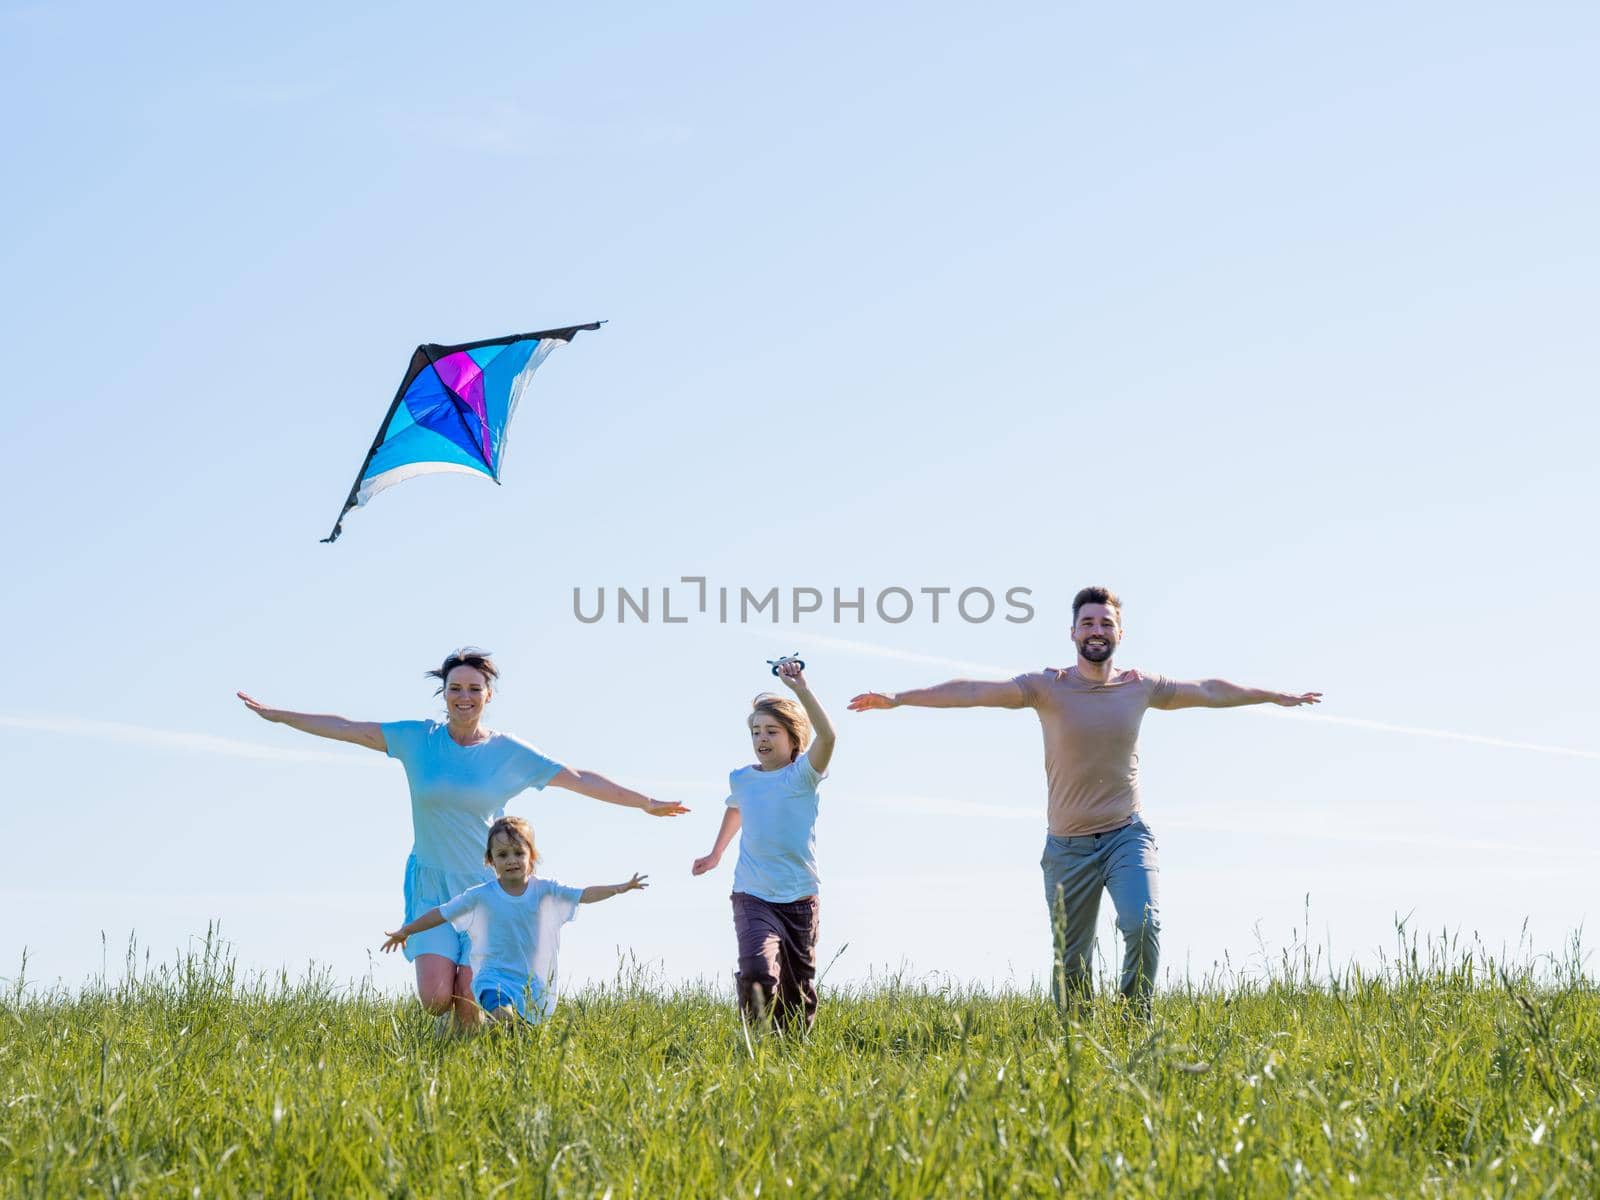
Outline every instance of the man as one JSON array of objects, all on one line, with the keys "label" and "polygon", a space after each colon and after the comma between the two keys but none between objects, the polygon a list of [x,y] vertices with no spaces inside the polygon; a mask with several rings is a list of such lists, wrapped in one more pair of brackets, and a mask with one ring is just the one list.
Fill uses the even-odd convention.
[{"label": "man", "polygon": [[960,680],[891,695],[869,692],[851,699],[849,710],[860,712],[904,706],[1034,708],[1043,730],[1048,796],[1048,836],[1041,864],[1055,942],[1052,992],[1058,1003],[1086,996],[1091,986],[1090,961],[1102,888],[1111,894],[1125,950],[1119,992],[1148,1016],[1159,952],[1157,843],[1142,819],[1138,785],[1137,735],[1146,709],[1219,708],[1268,703],[1290,707],[1319,703],[1322,693],[1291,694],[1243,687],[1217,679],[1189,683],[1112,667],[1111,660],[1123,636],[1120,600],[1105,587],[1086,587],[1074,597],[1072,637],[1078,654],[1075,667],[1023,674],[1001,683]]}]

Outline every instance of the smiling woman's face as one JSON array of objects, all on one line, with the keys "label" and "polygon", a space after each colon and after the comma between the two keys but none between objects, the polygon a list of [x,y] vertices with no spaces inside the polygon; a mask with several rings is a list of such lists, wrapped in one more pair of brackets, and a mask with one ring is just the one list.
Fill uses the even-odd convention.
[{"label": "smiling woman's face", "polygon": [[474,725],[480,718],[493,692],[486,675],[475,667],[460,665],[451,670],[445,681],[444,695],[448,717],[453,724]]}]

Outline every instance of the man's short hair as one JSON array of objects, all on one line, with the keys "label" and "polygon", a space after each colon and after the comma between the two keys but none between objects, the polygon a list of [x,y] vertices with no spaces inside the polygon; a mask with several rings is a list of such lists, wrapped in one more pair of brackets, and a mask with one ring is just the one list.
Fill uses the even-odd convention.
[{"label": "man's short hair", "polygon": [[1119,625],[1122,608],[1122,603],[1119,597],[1109,589],[1101,586],[1090,586],[1081,589],[1074,597],[1072,608],[1073,625],[1076,625],[1081,608],[1087,604],[1099,604],[1114,608],[1117,613]]}]

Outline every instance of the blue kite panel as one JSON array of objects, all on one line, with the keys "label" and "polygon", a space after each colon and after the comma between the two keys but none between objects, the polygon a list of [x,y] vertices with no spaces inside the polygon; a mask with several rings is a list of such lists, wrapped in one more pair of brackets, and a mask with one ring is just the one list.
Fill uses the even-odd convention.
[{"label": "blue kite panel", "polygon": [[414,463],[448,463],[467,467],[489,475],[480,456],[463,450],[459,445],[418,424],[406,430],[393,439],[387,441],[374,453],[363,474],[363,479],[370,479],[396,467]]},{"label": "blue kite panel", "polygon": [[469,357],[481,368],[485,367],[508,348],[504,344],[476,348],[469,352]]},{"label": "blue kite panel", "polygon": [[527,340],[507,346],[493,362],[484,368],[484,398],[487,420],[492,433],[496,450],[496,461],[500,461],[498,450],[503,446],[510,415],[511,390],[517,378],[540,345],[539,340]]}]

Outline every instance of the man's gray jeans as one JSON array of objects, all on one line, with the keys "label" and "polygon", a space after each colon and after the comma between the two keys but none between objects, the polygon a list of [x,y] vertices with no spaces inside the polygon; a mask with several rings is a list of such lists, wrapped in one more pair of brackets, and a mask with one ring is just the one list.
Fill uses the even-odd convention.
[{"label": "man's gray jeans", "polygon": [[1058,1004],[1073,998],[1087,997],[1092,987],[1091,959],[1102,888],[1110,893],[1116,912],[1116,922],[1125,946],[1119,990],[1143,1013],[1148,1013],[1159,956],[1158,848],[1150,829],[1137,817],[1130,824],[1106,833],[1070,837],[1048,836],[1041,862],[1055,943],[1051,991]]}]

